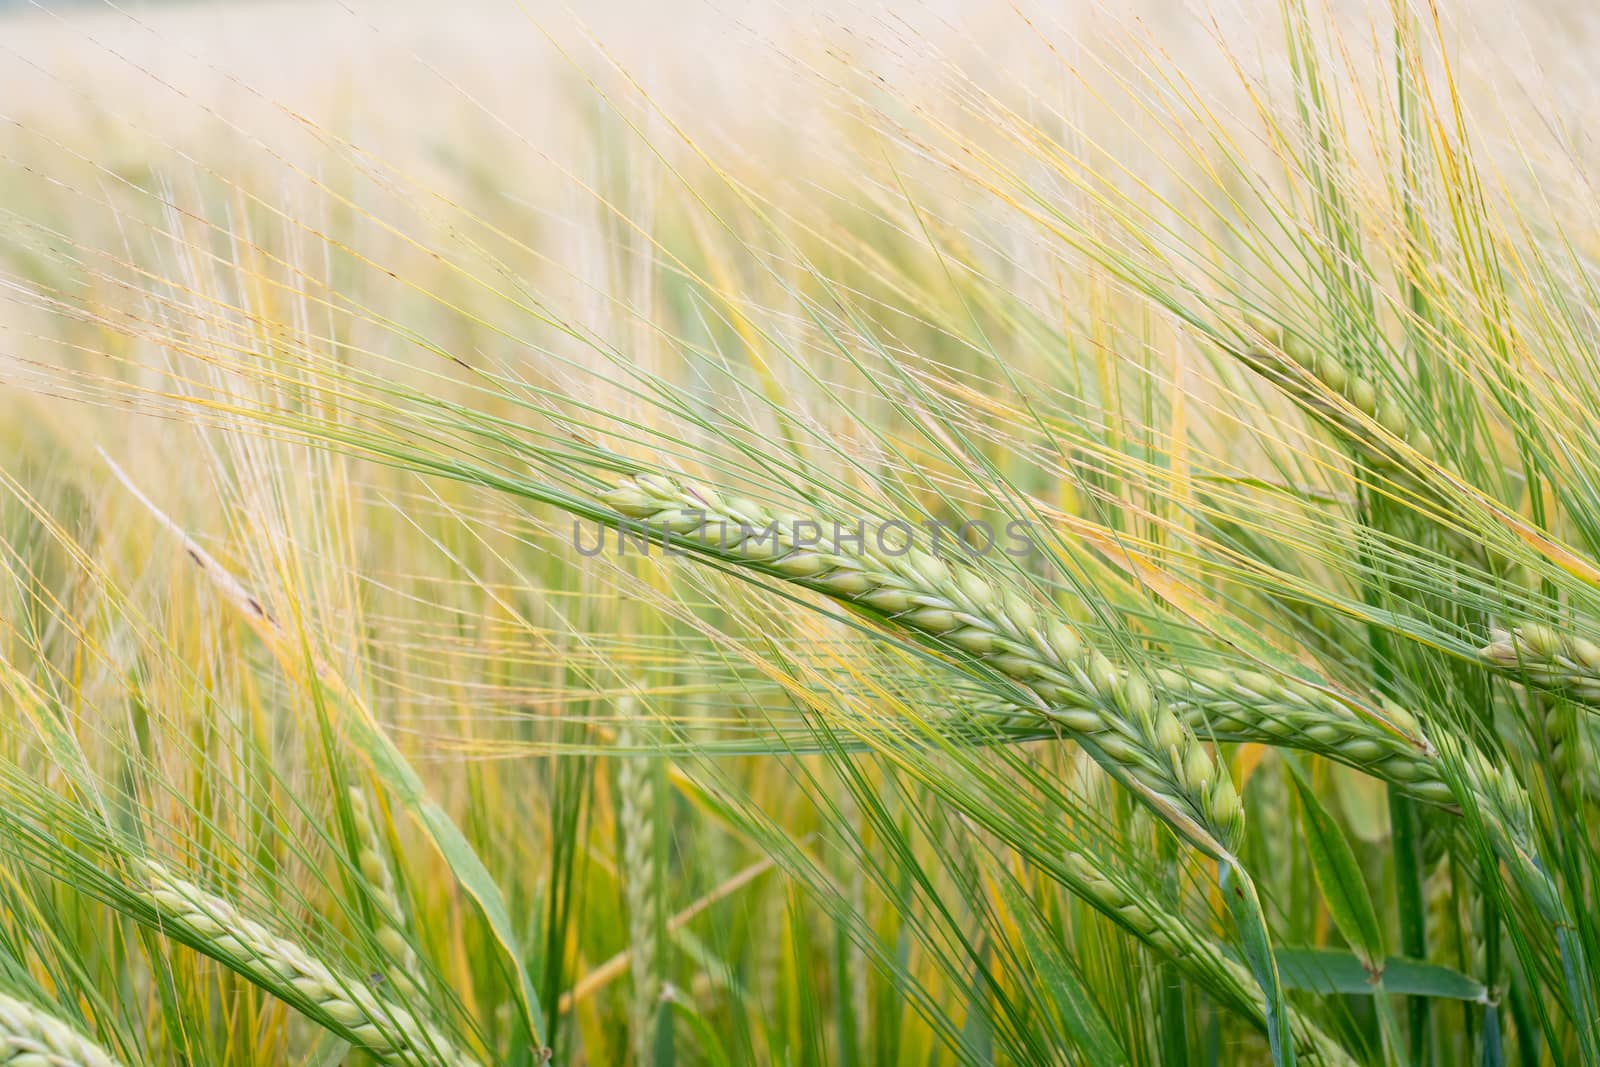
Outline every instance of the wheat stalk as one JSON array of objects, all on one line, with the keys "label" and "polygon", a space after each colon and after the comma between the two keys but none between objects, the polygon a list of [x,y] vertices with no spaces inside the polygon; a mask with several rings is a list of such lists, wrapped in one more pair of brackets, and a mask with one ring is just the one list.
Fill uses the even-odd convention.
[{"label": "wheat stalk", "polygon": [[98,1045],[83,1036],[65,1022],[27,1002],[0,993],[0,1067],[119,1067],[119,1062]]},{"label": "wheat stalk", "polygon": [[1200,741],[1138,673],[1121,671],[1058,618],[1041,618],[1021,596],[1003,594],[970,569],[956,570],[912,543],[901,553],[828,553],[795,544],[796,524],[779,522],[752,502],[724,498],[708,487],[682,485],[665,477],[645,475],[626,479],[603,499],[626,518],[762,569],[801,586],[870,611],[952,653],[981,662],[1029,694],[1032,708],[1076,737],[1114,777],[1130,786],[1190,841],[1215,858],[1231,857],[1242,830],[1243,808],[1229,776],[1218,769]]},{"label": "wheat stalk", "polygon": [[154,861],[144,860],[135,865],[145,884],[145,894],[163,928],[182,934],[194,947],[277,995],[296,1004],[310,1017],[366,1050],[381,1062],[417,1067],[475,1067],[476,1061],[429,1024],[377,995],[366,983],[335,971],[292,941],[275,935],[261,924],[243,915],[232,903],[180,877]]}]

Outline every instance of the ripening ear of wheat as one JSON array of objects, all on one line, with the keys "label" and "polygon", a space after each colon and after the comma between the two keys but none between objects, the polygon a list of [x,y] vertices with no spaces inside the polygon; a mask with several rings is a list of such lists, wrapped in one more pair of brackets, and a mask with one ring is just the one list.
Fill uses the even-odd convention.
[{"label": "ripening ear of wheat", "polygon": [[1492,630],[1491,641],[1480,650],[1485,659],[1513,674],[1520,673],[1533,682],[1566,692],[1575,699],[1591,706],[1600,706],[1600,644],[1575,633],[1562,633],[1552,628],[1539,625],[1528,625],[1509,630]]},{"label": "ripening ear of wheat", "polygon": [[278,995],[286,997],[318,1021],[331,1027],[382,1062],[420,1067],[469,1066],[477,1062],[429,1024],[378,993],[368,980],[336,972],[295,942],[276,935],[240,912],[233,904],[176,875],[162,865],[148,859],[137,866],[159,926],[187,939],[197,949],[226,963]]},{"label": "ripening ear of wheat", "polygon": [[[660,949],[658,933],[661,888],[658,882],[656,821],[663,813],[652,762],[637,757],[621,762],[616,780],[618,830],[622,845],[618,859],[627,915],[630,982],[632,989],[629,1026],[634,1061],[644,1067],[652,1062],[662,996],[665,992],[658,973]],[[635,700],[626,697],[618,703],[619,743],[629,748],[641,746],[641,717]]]},{"label": "ripening ear of wheat", "polygon": [[[0,1063],[779,1064],[1600,1064],[1600,778],[1593,769],[1600,690],[1600,280],[1593,149],[1578,137],[1596,87],[1583,20],[1525,4],[1255,0],[1196,13],[1136,2],[951,11],[673,13],[646,42],[606,29],[455,7],[438,15],[286,11],[1,20],[0,97],[0,832]],[[231,63],[216,25],[268,54],[306,51],[305,68]]]},{"label": "ripening ear of wheat", "polygon": [[[1318,751],[1391,782],[1406,794],[1446,805],[1459,799],[1450,776],[1460,779],[1460,798],[1482,818],[1502,859],[1525,878],[1544,917],[1559,924],[1569,922],[1557,895],[1531,855],[1532,806],[1519,786],[1492,766],[1474,747],[1452,739],[1446,748],[1455,766],[1447,769],[1431,744],[1417,733],[1417,719],[1394,704],[1385,709],[1388,722],[1363,719],[1321,690],[1295,682],[1277,683],[1256,672],[1197,671],[1195,680],[1168,669],[1152,673],[1165,687],[1158,691],[1136,671],[1120,671],[1100,652],[1086,647],[1066,622],[1039,616],[1021,597],[1005,598],[972,570],[956,570],[914,544],[891,556],[849,555],[797,546],[781,521],[745,502],[726,504],[716,490],[646,475],[625,481],[603,498],[625,518],[642,521],[660,533],[705,546],[876,614],[998,671],[1032,694],[1041,713],[1111,761],[1110,772],[1142,786],[1155,811],[1220,859],[1235,847],[1242,832],[1242,809],[1227,775],[1218,776],[1193,732],[1182,727],[1167,692],[1210,698],[1194,711],[1202,724],[1217,718],[1240,739]],[[1215,832],[1216,836],[1193,836],[1190,819]]]},{"label": "ripening ear of wheat", "polygon": [[383,852],[384,847],[370,809],[366,793],[353,786],[347,793],[353,824],[357,866],[370,891],[375,914],[374,937],[394,964],[390,976],[399,984],[411,984],[417,980],[418,956],[402,929],[404,919],[393,868]]},{"label": "ripening ear of wheat", "polygon": [[786,525],[747,501],[724,502],[714,489],[701,485],[683,487],[661,477],[647,475],[625,481],[603,499],[622,516],[645,522],[649,528],[712,546],[727,555],[753,562],[800,585],[868,609],[956,653],[968,655],[1018,684],[1051,720],[1091,745],[1111,773],[1130,782],[1161,816],[1217,859],[1231,854],[1242,832],[1243,811],[1230,778],[1219,772],[1197,738],[1138,674],[1119,672],[1103,654],[1086,646],[1065,621],[1039,616],[1025,599],[1005,597],[973,571],[955,571],[925,548],[911,543],[893,554],[859,556],[810,550],[794,543],[794,521]]},{"label": "ripening ear of wheat", "polygon": [[119,1067],[118,1062],[104,1050],[55,1017],[24,1001],[0,993],[0,1062],[15,1067]]}]

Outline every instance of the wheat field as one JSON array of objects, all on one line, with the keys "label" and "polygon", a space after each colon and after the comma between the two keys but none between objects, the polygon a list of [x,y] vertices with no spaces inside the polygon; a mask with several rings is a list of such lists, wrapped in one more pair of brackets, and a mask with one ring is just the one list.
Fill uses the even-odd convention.
[{"label": "wheat field", "polygon": [[1203,0],[795,3],[0,3],[0,1065],[868,1065],[1600,1065],[1600,771],[1600,232],[1597,17],[1569,0]]}]

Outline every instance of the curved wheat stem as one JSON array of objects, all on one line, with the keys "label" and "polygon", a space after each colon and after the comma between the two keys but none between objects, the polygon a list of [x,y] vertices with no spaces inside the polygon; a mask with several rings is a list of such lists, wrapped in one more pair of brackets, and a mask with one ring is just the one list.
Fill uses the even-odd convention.
[{"label": "curved wheat stem", "polygon": [[27,1002],[0,993],[0,1067],[120,1067],[118,1060],[63,1021]]},{"label": "curved wheat stem", "polygon": [[336,972],[295,943],[276,935],[261,924],[243,915],[233,904],[177,876],[155,861],[139,861],[136,869],[146,882],[146,899],[154,906],[161,926],[181,934],[197,948],[276,995],[295,1003],[310,1017],[364,1048],[381,1062],[416,1067],[476,1067],[476,1061],[437,1030],[408,1011],[381,998],[362,980]]}]

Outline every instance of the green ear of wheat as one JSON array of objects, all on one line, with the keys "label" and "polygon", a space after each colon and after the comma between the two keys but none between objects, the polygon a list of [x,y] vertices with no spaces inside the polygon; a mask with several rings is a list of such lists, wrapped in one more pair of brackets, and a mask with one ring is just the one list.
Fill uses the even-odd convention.
[{"label": "green ear of wheat", "polygon": [[1242,833],[1243,808],[1229,776],[1220,772],[1197,737],[1139,675],[1119,670],[1062,620],[1042,617],[1020,596],[1002,594],[971,570],[956,570],[913,543],[896,555],[827,553],[796,544],[792,535],[799,523],[781,521],[746,500],[726,499],[706,486],[684,486],[664,477],[644,475],[626,480],[604,497],[609,506],[630,519],[709,547],[803,586],[873,613],[957,655],[979,661],[1030,694],[1036,711],[1075,735],[1109,772],[1130,786],[1198,847],[1216,857],[1231,855]]},{"label": "green ear of wheat", "polygon": [[308,1015],[369,1052],[381,1062],[412,1067],[476,1067],[476,1061],[433,1027],[407,1010],[377,995],[365,981],[338,973],[292,941],[276,935],[243,914],[229,901],[210,893],[150,860],[136,865],[161,928],[183,934],[192,945],[274,993],[300,1006]]},{"label": "green ear of wheat", "polygon": [[[1224,953],[1177,916],[1162,911],[1143,894],[1130,888],[1087,853],[1073,851],[1064,855],[1065,866],[1073,891],[1150,945],[1169,955],[1186,971],[1203,975],[1229,992],[1238,1007],[1264,1028],[1268,1025],[1268,1013],[1263,995],[1248,969]],[[1355,1062],[1336,1040],[1298,1013],[1289,1020],[1297,1051],[1313,1061],[1335,1067],[1353,1067]]]},{"label": "green ear of wheat", "polygon": [[[795,548],[781,537],[749,537],[743,531],[766,529],[771,519],[752,505],[724,506],[716,492],[700,487],[684,489],[666,479],[645,476],[625,482],[606,499],[622,514],[701,541],[745,562],[928,635],[939,643],[980,660],[1033,692],[1039,700],[1030,707],[1079,734],[1096,738],[1111,756],[1138,765],[1151,751],[1183,750],[1170,761],[1180,765],[1194,750],[1188,741],[1198,733],[1314,751],[1379,776],[1429,803],[1452,804],[1454,793],[1438,772],[1436,754],[1413,715],[1391,703],[1380,717],[1361,713],[1317,686],[1246,670],[1158,668],[1151,677],[1162,686],[1161,700],[1142,677],[1113,664],[1061,620],[1043,618],[1017,596],[994,591],[976,572],[952,568],[914,549],[893,560],[827,554]],[[1219,783],[1211,808],[1231,815],[1231,786]],[[1197,777],[1211,773],[1196,762]],[[1129,729],[1149,721],[1149,729]]]},{"label": "green ear of wheat", "polygon": [[1537,684],[1563,692],[1579,702],[1600,707],[1600,644],[1577,634],[1566,633],[1547,626],[1529,624],[1508,630],[1498,629],[1491,631],[1489,643],[1479,653],[1490,663],[1509,672],[1519,673]]},{"label": "green ear of wheat", "polygon": [[[1215,857],[1230,855],[1242,828],[1242,809],[1229,777],[1217,771],[1192,730],[1139,674],[1119,669],[1061,620],[1042,617],[1019,597],[998,591],[973,570],[957,570],[912,545],[899,556],[830,553],[795,545],[789,535],[801,522],[777,520],[750,502],[726,499],[708,486],[684,486],[663,476],[645,475],[625,479],[603,499],[622,516],[870,612],[997,671],[1031,694],[1030,709],[1065,727],[1120,780],[1131,783],[1181,832]],[[1320,752],[1391,781],[1407,792],[1436,803],[1469,802],[1481,818],[1497,851],[1549,921],[1569,921],[1553,882],[1535,858],[1530,801],[1525,792],[1469,744],[1453,740],[1448,747],[1451,775],[1441,752],[1421,736],[1417,717],[1390,703],[1382,723],[1366,719],[1313,685],[1273,680],[1254,672],[1157,670],[1154,676],[1181,699],[1193,700],[1196,716],[1234,725],[1239,738]]]},{"label": "green ear of wheat", "polygon": [[[655,820],[661,814],[651,761],[634,754],[623,757],[616,776],[618,827],[622,841],[619,876],[622,884],[628,934],[631,995],[629,1006],[629,1036],[636,1067],[648,1067],[654,1061],[655,1028],[661,994],[659,949],[655,917],[659,899],[653,851]],[[630,696],[618,700],[619,743],[630,748],[642,743],[641,716],[636,700]]]},{"label": "green ear of wheat", "polygon": [[1358,711],[1323,687],[1291,678],[1274,677],[1258,671],[1205,667],[1180,670],[1162,666],[1155,675],[1178,702],[1196,731],[1209,732],[1220,740],[1251,742],[1314,752],[1395,785],[1405,793],[1432,804],[1449,806],[1457,801],[1453,790],[1439,773],[1436,751],[1413,714],[1393,702],[1384,704],[1382,715]]},{"label": "green ear of wheat", "polygon": [[348,790],[349,807],[354,826],[357,848],[357,865],[368,889],[376,915],[374,938],[394,965],[391,970],[398,985],[416,987],[419,958],[402,930],[404,915],[392,867],[384,855],[382,839],[372,818],[368,800],[363,790],[353,787]]},{"label": "green ear of wheat", "polygon": [[[1350,371],[1333,355],[1315,352],[1304,340],[1252,315],[1247,321],[1253,341],[1233,350],[1245,363],[1303,405],[1337,427],[1347,440],[1361,445],[1368,461],[1381,468],[1400,468],[1405,465],[1389,446],[1373,438],[1360,417],[1376,423],[1427,461],[1438,459],[1437,447],[1429,434],[1413,422],[1400,404],[1380,391],[1374,383]],[[1341,399],[1347,407],[1329,399],[1328,394]]]},{"label": "green ear of wheat", "polygon": [[83,1036],[66,1023],[29,1003],[0,993],[0,1064],[4,1067],[120,1067],[120,1063],[98,1045]]}]

